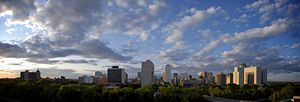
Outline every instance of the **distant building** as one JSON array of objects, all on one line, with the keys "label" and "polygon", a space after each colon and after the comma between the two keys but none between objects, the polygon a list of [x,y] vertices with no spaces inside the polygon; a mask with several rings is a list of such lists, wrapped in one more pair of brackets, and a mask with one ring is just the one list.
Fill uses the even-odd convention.
[{"label": "distant building", "polygon": [[119,66],[112,66],[112,68],[110,68],[107,70],[108,76],[108,84],[111,84],[113,86],[118,85],[116,86],[121,85],[127,84],[126,83],[126,79],[127,81],[126,77],[126,73],[124,69],[123,68],[119,68]]},{"label": "distant building", "polygon": [[79,77],[78,80],[79,83],[90,84],[94,82],[94,77],[92,76],[82,75],[84,76]]},{"label": "distant building", "polygon": [[95,72],[95,77],[99,77],[102,76],[102,72],[98,71]]},{"label": "distant building", "polygon": [[137,75],[137,79],[140,80],[141,80],[141,72],[138,72]]},{"label": "distant building", "polygon": [[25,71],[20,73],[20,76],[21,80],[37,80],[41,79],[41,74],[39,70],[38,70],[35,72],[29,72],[29,70],[25,70]]},{"label": "distant building", "polygon": [[180,86],[184,86],[185,82],[187,82],[188,79],[189,81],[189,74],[185,72],[184,73],[180,73],[179,78],[179,82]]},{"label": "distant building", "polygon": [[213,84],[214,80],[214,76],[213,76],[212,72],[208,72],[204,71],[205,72],[200,72],[198,73],[199,79],[201,82],[201,83],[206,84]]},{"label": "distant building", "polygon": [[216,85],[225,85],[226,83],[226,75],[224,73],[220,72],[221,73],[216,74],[215,81]]},{"label": "distant building", "polygon": [[107,84],[108,79],[106,75],[103,75],[99,77],[95,77],[94,79],[94,83],[97,85],[102,85],[103,86]]},{"label": "distant building", "polygon": [[226,76],[226,84],[233,84],[233,74],[232,73],[228,73]]},{"label": "distant building", "polygon": [[165,66],[165,70],[163,76],[164,81],[170,83],[171,83],[171,70],[172,66],[168,64],[166,65]]},{"label": "distant building", "polygon": [[249,67],[245,64],[240,64],[239,66],[234,68],[233,77],[233,83],[239,85],[244,85],[246,84],[251,85],[255,85],[253,84],[257,85],[266,84],[267,82],[267,70],[260,67],[256,67],[252,66]]},{"label": "distant building", "polygon": [[174,84],[178,84],[179,82],[179,80],[178,73],[173,73],[173,77],[172,82]]},{"label": "distant building", "polygon": [[146,62],[142,62],[142,66],[141,81],[141,86],[143,87],[148,84],[151,84],[153,82],[154,72],[154,64],[149,60],[144,61]]}]

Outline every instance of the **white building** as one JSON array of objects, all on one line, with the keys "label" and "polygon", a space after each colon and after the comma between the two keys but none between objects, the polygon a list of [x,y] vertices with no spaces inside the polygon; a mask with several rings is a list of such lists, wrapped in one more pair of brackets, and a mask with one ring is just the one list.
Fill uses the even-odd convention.
[{"label": "white building", "polygon": [[141,77],[141,86],[143,87],[148,84],[151,84],[153,80],[154,74],[154,64],[149,60],[144,61],[146,62],[142,62],[141,68],[142,66]]},{"label": "white building", "polygon": [[167,82],[171,83],[171,77],[172,79],[171,72],[172,66],[168,64],[166,65],[165,66],[165,70],[164,74],[163,78],[164,76],[164,81]]},{"label": "white building", "polygon": [[78,82],[81,83],[89,84],[93,83],[94,79],[93,76],[89,76],[86,75],[82,76],[78,78]]},{"label": "white building", "polygon": [[244,64],[240,64],[239,66],[234,68],[233,77],[233,83],[239,85],[243,85],[247,84],[252,85],[259,85],[267,83],[267,70],[260,67],[254,67],[252,66],[248,67]]}]

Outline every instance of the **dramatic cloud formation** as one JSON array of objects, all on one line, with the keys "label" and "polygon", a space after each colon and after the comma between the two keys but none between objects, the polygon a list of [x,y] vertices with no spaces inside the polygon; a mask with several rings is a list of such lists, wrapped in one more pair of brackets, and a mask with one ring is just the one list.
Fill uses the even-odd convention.
[{"label": "dramatic cloud formation", "polygon": [[[198,71],[231,72],[233,67],[240,63],[246,63],[250,65],[266,67],[270,73],[269,75],[276,76],[274,73],[284,75],[288,77],[299,75],[300,55],[299,27],[300,19],[300,3],[296,0],[269,0],[247,1],[247,4],[238,2],[233,5],[229,5],[215,1],[151,0],[76,0],[0,0],[0,68],[5,68],[1,73],[16,75],[16,72],[26,68],[33,69],[41,68],[44,76],[59,77],[61,74],[71,78],[75,78],[82,74],[87,70],[93,71],[106,69],[106,66],[118,65],[125,68],[130,77],[134,77],[140,69],[140,62],[150,58],[155,64],[156,70],[156,74],[161,74],[164,64],[172,64],[174,67],[174,72],[185,72],[195,75]],[[53,72],[60,72],[56,74]]]}]

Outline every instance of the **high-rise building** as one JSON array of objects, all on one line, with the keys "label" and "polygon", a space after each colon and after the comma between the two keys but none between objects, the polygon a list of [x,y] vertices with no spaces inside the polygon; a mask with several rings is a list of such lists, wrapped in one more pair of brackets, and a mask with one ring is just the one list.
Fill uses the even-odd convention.
[{"label": "high-rise building", "polygon": [[239,85],[243,85],[244,83],[244,69],[247,67],[246,64],[240,64],[238,67],[234,67],[233,78],[233,83]]},{"label": "high-rise building", "polygon": [[25,70],[25,71],[20,73],[20,76],[21,80],[37,80],[41,79],[41,74],[39,70],[38,70],[35,72],[29,72],[29,70]]},{"label": "high-rise building", "polygon": [[102,76],[102,72],[98,71],[95,72],[95,77],[99,77]]},{"label": "high-rise building", "polygon": [[173,84],[178,84],[179,82],[179,80],[178,73],[173,73],[173,81],[172,79],[173,83],[172,81]]},{"label": "high-rise building", "polygon": [[78,82],[81,83],[90,84],[94,82],[94,78],[95,77],[91,76],[84,75],[78,78]]},{"label": "high-rise building", "polygon": [[226,84],[233,84],[233,74],[232,73],[228,73],[226,76]]},{"label": "high-rise building", "polygon": [[108,74],[108,83],[112,85],[113,86],[117,85],[121,85],[126,84],[126,79],[127,81],[126,77],[126,73],[124,69],[123,68],[119,68],[119,66],[112,66],[112,68],[108,68],[107,72]]},{"label": "high-rise building", "polygon": [[141,81],[141,86],[143,87],[148,84],[151,84],[153,80],[154,74],[154,64],[149,60],[144,61],[146,62],[142,62],[141,68],[142,66]]},{"label": "high-rise building", "polygon": [[217,85],[225,85],[226,83],[226,75],[223,73],[221,72],[217,74],[215,78],[217,79],[215,81]]},{"label": "high-rise building", "polygon": [[171,70],[172,66],[168,64],[166,65],[165,66],[164,79],[165,82],[167,82],[171,83]]},{"label": "high-rise building", "polygon": [[248,67],[244,64],[240,64],[239,66],[234,68],[233,77],[233,82],[238,85],[250,84],[251,85],[256,84],[254,85],[259,85],[267,83],[267,70],[260,67],[256,67],[252,66]]}]

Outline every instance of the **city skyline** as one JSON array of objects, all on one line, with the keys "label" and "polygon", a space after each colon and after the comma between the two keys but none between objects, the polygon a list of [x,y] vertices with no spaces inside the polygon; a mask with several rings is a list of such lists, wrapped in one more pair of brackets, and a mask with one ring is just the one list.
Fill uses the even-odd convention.
[{"label": "city skyline", "polygon": [[89,2],[82,0],[67,1],[59,0],[4,0],[0,2],[0,78],[12,78],[19,77],[20,72],[26,70],[34,71],[38,69],[43,73],[41,77],[59,77],[62,75],[68,78],[76,79],[83,75],[92,75],[97,71],[106,72],[106,70],[112,66],[118,66],[125,69],[129,78],[133,78],[142,70],[141,63],[149,59],[154,63],[154,75],[161,75],[165,70],[165,65],[172,65],[171,74],[186,72],[196,77],[199,72],[206,71],[215,73],[224,72],[225,74],[233,72],[234,67],[241,63],[266,68],[268,72],[267,77],[269,81],[295,81],[300,82],[299,75],[300,77],[300,11],[300,2],[296,0],[262,0],[258,1],[250,0],[227,3],[222,3],[222,1],[211,1],[153,0],[149,1],[143,0],[103,0],[90,0]]}]

